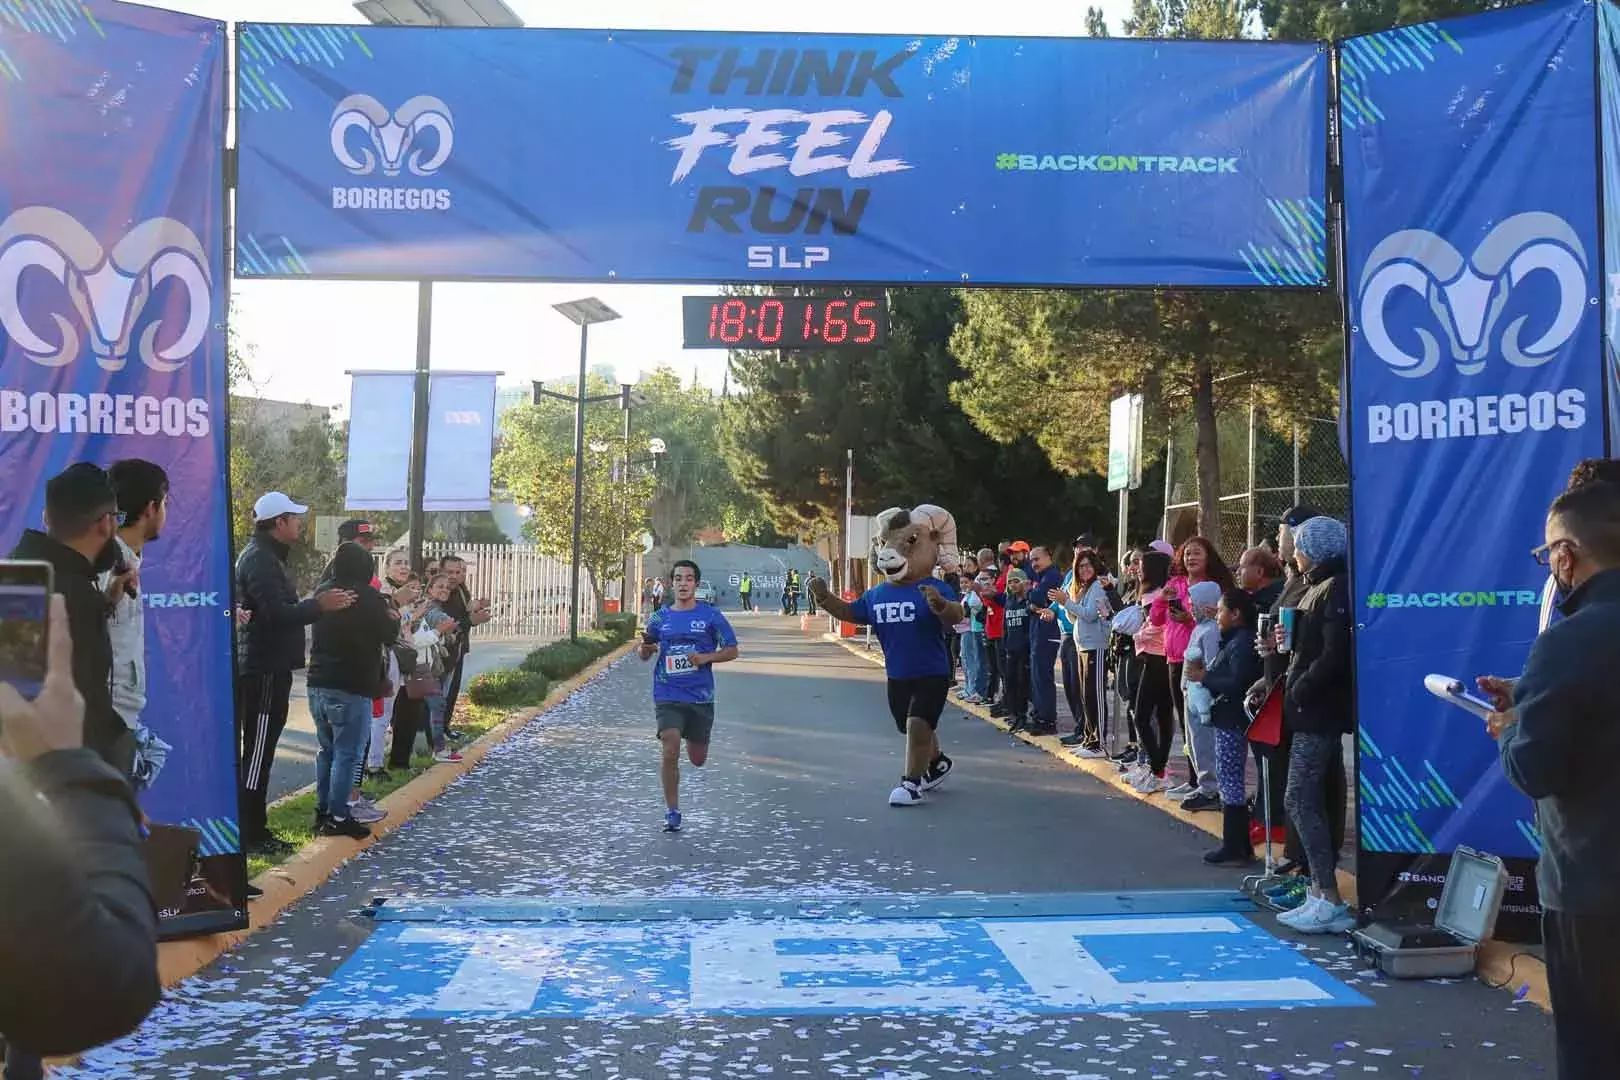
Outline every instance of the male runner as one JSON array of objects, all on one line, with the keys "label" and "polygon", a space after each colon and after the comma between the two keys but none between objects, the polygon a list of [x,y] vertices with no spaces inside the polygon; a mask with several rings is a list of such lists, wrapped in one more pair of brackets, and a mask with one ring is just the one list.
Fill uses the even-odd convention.
[{"label": "male runner", "polygon": [[647,621],[638,653],[643,661],[658,655],[652,684],[658,738],[662,744],[661,779],[667,808],[665,831],[680,831],[682,817],[678,803],[680,745],[685,739],[689,764],[699,768],[705,763],[714,719],[714,679],[711,665],[735,660],[740,653],[734,630],[719,610],[694,598],[701,574],[697,563],[684,559],[674,564],[671,579],[674,603],[655,612]]}]

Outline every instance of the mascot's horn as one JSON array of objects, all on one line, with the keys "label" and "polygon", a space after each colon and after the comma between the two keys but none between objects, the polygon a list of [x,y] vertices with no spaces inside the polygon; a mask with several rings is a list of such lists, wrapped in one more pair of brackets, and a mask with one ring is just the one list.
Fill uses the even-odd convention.
[{"label": "mascot's horn", "polygon": [[953,572],[958,568],[960,561],[956,523],[950,512],[941,507],[931,504],[924,504],[916,507],[912,512],[914,518],[926,519],[931,529],[939,534],[939,557],[941,566],[948,572]]}]

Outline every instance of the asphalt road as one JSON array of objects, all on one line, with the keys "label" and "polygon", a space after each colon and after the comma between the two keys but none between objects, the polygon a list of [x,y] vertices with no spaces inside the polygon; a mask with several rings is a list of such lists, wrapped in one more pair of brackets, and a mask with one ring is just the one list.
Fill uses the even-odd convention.
[{"label": "asphalt road", "polygon": [[[745,659],[722,670],[711,764],[685,788],[686,831],[662,833],[646,667],[628,659],[525,729],[394,836],[345,865],[333,879],[223,961],[172,994],[143,1030],[64,1075],[142,1078],[641,1078],[842,1077],[881,1080],[990,1076],[1149,1080],[1230,1077],[1422,1077],[1475,1080],[1551,1075],[1550,1020],[1533,1007],[1471,981],[1393,983],[1361,972],[1342,942],[1292,938],[1264,915],[1242,916],[1241,947],[1215,962],[1195,934],[1158,936],[1136,953],[1096,951],[1111,972],[1135,965],[1135,978],[1176,986],[1224,964],[1294,964],[1364,1002],[1358,1007],[1161,1008],[965,1008],[703,1009],[670,1003],[664,984],[685,986],[687,922],[586,932],[637,939],[584,956],[512,926],[374,923],[354,913],[377,896],[396,903],[466,897],[590,896],[621,904],[640,898],[675,909],[687,897],[732,902],[746,894],[809,898],[861,894],[1130,893],[1137,890],[1230,889],[1236,877],[1200,863],[1209,838],[960,712],[949,711],[941,731],[957,770],[926,807],[893,811],[886,804],[901,746],[886,715],[881,670],[780,620],[739,620]],[[996,980],[989,961],[912,950],[904,964],[858,940],[812,961],[827,985],[866,979]],[[398,946],[399,933],[505,937],[455,992],[440,987],[460,960]],[[446,1005],[512,995],[520,1002],[503,1014]],[[592,1012],[557,1000],[634,1002]],[[752,932],[731,920],[712,927],[740,942]],[[617,947],[621,972],[607,979],[599,962]],[[1023,964],[1053,973],[1053,957],[1026,956]],[[697,945],[692,945],[692,1002],[699,998]],[[774,961],[805,944],[766,950]]]},{"label": "asphalt road", "polygon": [[[318,747],[313,724],[309,711],[304,672],[295,673],[290,700],[287,726],[278,744],[276,757],[272,769],[269,796],[273,800],[293,792],[313,782],[315,757]],[[466,663],[463,684],[464,688],[477,675],[486,671],[514,667],[537,645],[535,641],[481,641],[475,643]]]}]

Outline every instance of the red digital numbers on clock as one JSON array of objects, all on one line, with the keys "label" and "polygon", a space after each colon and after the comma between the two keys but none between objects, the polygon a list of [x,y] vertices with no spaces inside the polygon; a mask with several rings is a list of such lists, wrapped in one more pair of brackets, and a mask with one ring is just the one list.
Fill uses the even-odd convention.
[{"label": "red digital numbers on clock", "polygon": [[769,295],[753,297],[686,297],[687,347],[725,347],[786,349],[868,345],[880,342],[885,330],[882,299],[847,297],[840,299]]}]

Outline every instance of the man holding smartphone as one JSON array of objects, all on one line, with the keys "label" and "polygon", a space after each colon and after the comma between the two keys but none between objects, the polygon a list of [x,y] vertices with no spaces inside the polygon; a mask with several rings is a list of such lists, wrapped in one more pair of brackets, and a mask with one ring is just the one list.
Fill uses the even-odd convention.
[{"label": "man holding smartphone", "polygon": [[77,463],[46,482],[45,531],[26,530],[10,558],[49,563],[53,571],[53,590],[64,598],[69,630],[74,644],[72,664],[74,682],[85,701],[84,746],[93,750],[122,775],[129,776],[135,755],[135,737],[114,708],[111,687],[113,660],[106,595],[98,580],[98,571],[108,558],[117,522],[117,498],[106,472],[91,463]]}]

